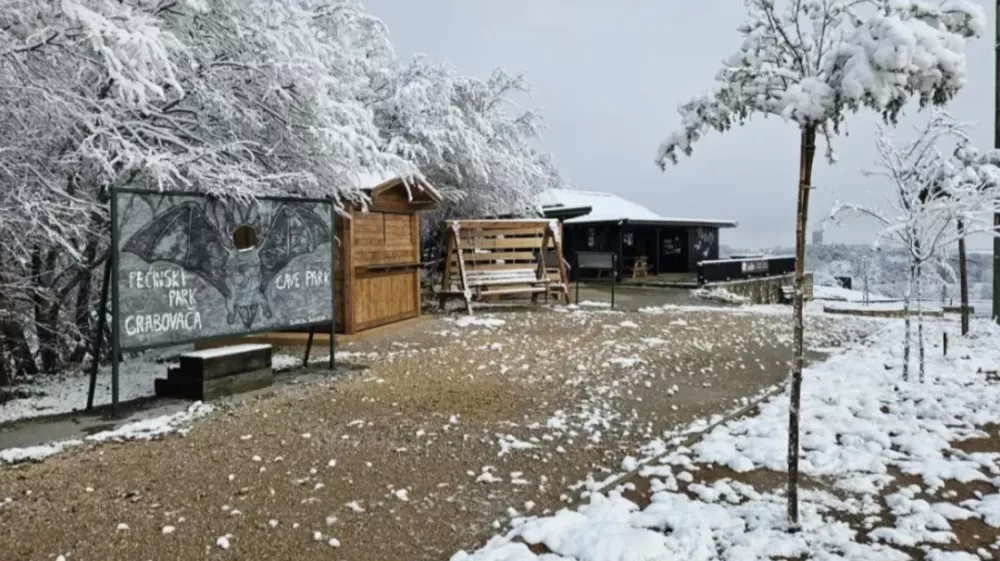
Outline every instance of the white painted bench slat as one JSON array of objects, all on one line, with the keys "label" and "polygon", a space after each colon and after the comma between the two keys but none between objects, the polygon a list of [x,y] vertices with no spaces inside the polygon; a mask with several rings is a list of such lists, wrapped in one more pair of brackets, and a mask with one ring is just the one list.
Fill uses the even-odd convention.
[{"label": "white painted bench slat", "polygon": [[514,269],[510,270],[482,271],[470,271],[466,272],[466,279],[467,285],[471,287],[478,286],[517,284],[547,283],[548,279],[539,279],[536,271],[532,269]]},{"label": "white painted bench slat", "polygon": [[206,359],[217,358],[223,356],[227,356],[256,351],[271,348],[272,346],[268,344],[241,344],[207,349],[185,353],[179,356],[184,357]]}]

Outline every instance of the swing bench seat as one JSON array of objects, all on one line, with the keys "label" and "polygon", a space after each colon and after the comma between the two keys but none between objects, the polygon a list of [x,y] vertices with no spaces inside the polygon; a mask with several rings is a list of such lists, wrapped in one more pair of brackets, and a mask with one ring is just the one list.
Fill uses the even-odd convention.
[{"label": "swing bench seat", "polygon": [[524,268],[522,269],[496,270],[470,271],[466,272],[466,282],[468,287],[474,289],[488,289],[498,286],[521,285],[538,285],[543,287],[551,281],[547,278],[539,279],[537,270],[533,268]]},{"label": "swing bench seat", "polygon": [[[494,295],[517,294],[545,294],[550,290],[552,282],[549,278],[538,278],[537,268],[524,268],[521,269],[470,271],[466,272],[466,287],[469,292],[468,297],[474,300],[480,301]],[[460,296],[465,297],[467,292],[461,290],[449,290],[439,292],[439,297],[443,300],[448,297]]]},{"label": "swing bench seat", "polygon": [[[471,271],[466,273],[466,288],[477,298],[495,294],[532,293],[543,293],[547,291],[552,281],[546,277],[539,280],[537,270],[532,268],[523,269]],[[438,293],[443,296],[461,296],[466,293],[462,290],[446,290]]]}]

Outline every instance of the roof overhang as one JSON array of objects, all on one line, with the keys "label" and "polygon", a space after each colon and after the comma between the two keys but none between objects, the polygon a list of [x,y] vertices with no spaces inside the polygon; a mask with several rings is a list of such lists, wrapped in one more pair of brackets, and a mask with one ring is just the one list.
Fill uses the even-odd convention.
[{"label": "roof overhang", "polygon": [[547,218],[568,219],[584,216],[592,212],[593,208],[590,206],[567,207],[562,205],[556,205],[552,206],[542,206],[542,215]]},{"label": "roof overhang", "polygon": [[416,208],[431,209],[437,209],[443,200],[441,193],[424,178],[413,176],[405,179],[396,175],[364,190],[373,198],[386,191],[402,187],[407,189],[407,196],[411,205]]},{"label": "roof overhang", "polygon": [[735,221],[700,219],[672,219],[666,218],[658,220],[609,219],[589,220],[573,220],[566,225],[626,225],[649,226],[672,227],[692,227],[715,228],[735,228],[739,224]]}]

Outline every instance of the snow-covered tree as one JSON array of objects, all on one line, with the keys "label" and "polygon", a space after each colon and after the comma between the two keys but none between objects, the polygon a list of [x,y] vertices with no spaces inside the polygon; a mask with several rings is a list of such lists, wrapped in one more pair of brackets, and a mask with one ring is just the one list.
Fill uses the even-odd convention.
[{"label": "snow-covered tree", "polygon": [[[31,294],[4,291],[23,305],[3,305],[17,317],[9,328],[35,324],[42,367],[49,370],[57,363],[61,337],[82,339],[89,325],[91,270],[104,258],[107,236],[106,201],[109,187],[136,186],[204,191],[225,196],[250,196],[271,192],[302,192],[346,198],[357,195],[342,178],[375,160],[394,161],[396,157],[378,150],[379,137],[370,112],[356,98],[366,69],[364,47],[385,39],[382,27],[350,1],[273,3],[260,0],[223,0],[209,3],[198,0],[67,0],[60,2],[0,1],[0,116],[5,125],[0,138],[0,169],[19,187],[0,194],[3,228],[34,227],[18,232],[17,242],[0,247],[4,286],[31,286]],[[57,324],[67,298],[76,291],[75,330],[59,329]],[[31,366],[21,353],[18,368],[30,372]]]},{"label": "snow-covered tree", "polygon": [[417,164],[426,177],[449,197],[443,212],[448,217],[490,216],[534,211],[536,195],[545,189],[562,184],[561,176],[549,158],[534,147],[543,129],[541,117],[533,111],[517,111],[511,98],[529,94],[524,77],[497,70],[485,81],[460,76],[453,68],[418,57],[409,63],[401,65],[375,87],[373,105],[377,122],[389,151]]},{"label": "snow-covered tree", "polygon": [[[990,150],[982,153],[966,142],[958,147],[954,154],[960,168],[976,180],[984,182],[984,188],[996,190],[1000,189],[1000,178],[992,176],[992,171],[1000,168],[1000,150]],[[967,236],[963,235],[958,239],[958,255],[960,284],[959,288],[961,305],[961,327],[962,335],[967,335],[970,328],[969,286],[968,259],[965,244]],[[957,227],[961,234],[966,228],[960,220]]]},{"label": "snow-covered tree", "polygon": [[796,234],[796,271],[794,309],[794,360],[791,372],[788,465],[789,476],[788,513],[792,528],[798,527],[798,423],[804,353],[802,320],[804,264],[809,197],[817,135],[826,138],[828,159],[834,160],[831,138],[837,133],[847,114],[867,107],[892,123],[910,100],[917,100],[921,106],[946,104],[966,82],[965,40],[980,35],[987,26],[983,8],[965,0],[949,0],[934,3],[917,0],[745,0],[747,15],[738,32],[744,37],[740,49],[724,63],[716,78],[716,88],[680,106],[681,127],[661,145],[655,162],[663,169],[681,153],[691,155],[693,144],[711,130],[723,132],[756,116],[778,116],[798,126],[800,139],[800,158]]},{"label": "snow-covered tree", "polygon": [[[836,219],[846,214],[862,215],[872,218],[883,228],[879,238],[894,242],[906,249],[908,274],[904,298],[905,327],[902,374],[904,381],[908,380],[911,355],[911,303],[915,295],[917,311],[918,366],[920,383],[925,379],[925,348],[923,334],[923,286],[927,273],[955,275],[947,263],[949,248],[963,237],[975,234],[998,235],[991,214],[999,209],[996,192],[992,187],[1000,176],[1000,168],[989,164],[968,165],[977,153],[970,145],[965,126],[943,113],[935,113],[910,142],[898,147],[889,131],[880,126],[876,146],[879,157],[879,170],[869,173],[884,178],[891,189],[890,203],[886,209],[851,204],[837,203],[831,212],[831,218]],[[946,155],[940,150],[948,143],[958,144],[956,152],[965,158]]]},{"label": "snow-covered tree", "polygon": [[[449,74],[443,84],[404,79],[410,69],[395,58],[384,23],[364,11],[358,0],[63,0],[56,2],[0,0],[0,153],[0,176],[9,187],[0,191],[0,357],[0,385],[11,372],[32,372],[36,354],[43,369],[85,357],[92,330],[95,270],[107,256],[109,226],[107,204],[110,188],[124,186],[199,191],[225,197],[247,198],[268,193],[331,197],[338,202],[366,202],[359,180],[374,170],[414,173],[425,167],[463,189],[484,200],[510,186],[539,184],[524,170],[546,169],[531,147],[539,126],[534,114],[509,116],[500,102],[520,81],[504,87],[502,76],[485,83]],[[399,123],[383,118],[392,107],[401,107]],[[439,87],[440,93],[421,99],[419,88]],[[496,196],[496,200],[517,201],[513,191]]]}]

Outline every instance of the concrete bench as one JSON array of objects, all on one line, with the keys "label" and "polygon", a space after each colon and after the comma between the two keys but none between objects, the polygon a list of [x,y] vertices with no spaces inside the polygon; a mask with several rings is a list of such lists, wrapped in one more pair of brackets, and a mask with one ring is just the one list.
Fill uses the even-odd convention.
[{"label": "concrete bench", "polygon": [[267,344],[241,344],[191,352],[180,355],[178,366],[168,368],[166,379],[161,378],[154,381],[157,396],[205,401],[267,387],[273,384],[272,357],[272,346]]}]

